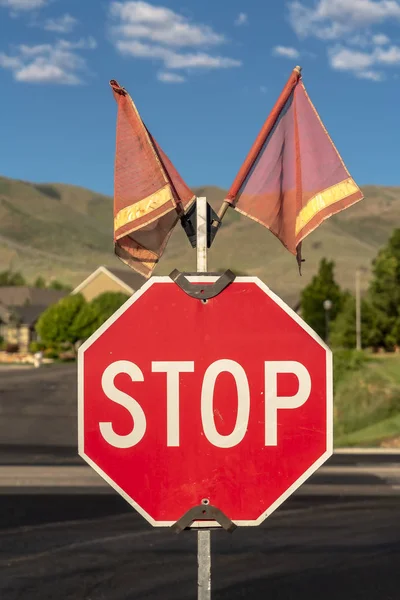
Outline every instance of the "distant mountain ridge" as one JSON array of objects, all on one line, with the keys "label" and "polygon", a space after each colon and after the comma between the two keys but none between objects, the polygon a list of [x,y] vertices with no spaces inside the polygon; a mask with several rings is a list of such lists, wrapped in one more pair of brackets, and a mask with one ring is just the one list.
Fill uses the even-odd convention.
[{"label": "distant mountain ridge", "polygon": [[[83,188],[65,184],[37,184],[0,177],[0,271],[9,268],[20,270],[30,282],[40,275],[75,285],[101,264],[112,266],[122,265],[113,255],[112,231],[112,198]],[[303,277],[299,277],[294,257],[286,251],[277,239],[263,227],[229,209],[209,255],[209,268],[215,270],[227,268],[258,276],[289,303],[294,305],[301,289],[315,273],[321,257],[334,258],[337,278],[342,286],[353,290],[356,267],[369,269],[371,261],[396,226],[400,226],[400,187],[365,186],[363,190],[366,198],[358,204],[330,219],[309,236],[304,243],[303,255],[306,260],[303,270]],[[167,274],[175,268],[182,270],[196,270],[195,252],[189,244],[181,227],[177,225],[164,256],[156,270],[156,274]],[[205,196],[214,207],[218,209],[226,193],[214,185],[193,189],[198,196]],[[367,285],[368,273],[363,277],[363,286]]]}]

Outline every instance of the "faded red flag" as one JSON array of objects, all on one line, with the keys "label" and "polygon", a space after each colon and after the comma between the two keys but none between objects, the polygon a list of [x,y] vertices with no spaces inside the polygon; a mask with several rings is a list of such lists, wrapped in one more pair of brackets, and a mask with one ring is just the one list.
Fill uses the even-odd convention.
[{"label": "faded red flag", "polygon": [[273,232],[286,248],[297,257],[300,266],[302,240],[326,219],[362,199],[363,195],[347,170],[306,91],[300,76],[300,68],[296,67],[290,77],[271,113],[260,132],[230,189],[226,200],[238,211],[262,224]]},{"label": "faded red flag", "polygon": [[152,273],[162,254],[174,227],[180,217],[195,198],[193,192],[189,189],[168,158],[146,128],[129,94],[113,79],[110,83],[118,106],[117,123],[114,194],[114,232],[115,252],[121,260],[144,276],[149,277]]}]

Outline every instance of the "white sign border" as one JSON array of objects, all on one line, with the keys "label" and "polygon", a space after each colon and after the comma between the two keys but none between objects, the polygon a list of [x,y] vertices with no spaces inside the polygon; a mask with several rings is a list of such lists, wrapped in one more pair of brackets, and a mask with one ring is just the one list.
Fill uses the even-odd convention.
[{"label": "white sign border", "polygon": [[[264,512],[256,520],[238,520],[232,521],[238,526],[258,526],[269,516],[303,484],[306,480],[320,468],[333,453],[333,358],[331,350],[319,336],[288,305],[257,277],[237,276],[232,284],[239,283],[252,283],[256,285],[279,306],[313,338],[326,352],[326,377],[327,445],[325,453]],[[153,526],[166,527],[171,527],[176,521],[158,521],[154,519],[107,475],[84,451],[84,352],[135,302],[151,287],[156,284],[175,284],[169,276],[153,276],[137,291],[88,339],[81,346],[78,351],[78,454],[113,488],[140,514]],[[192,283],[213,283],[219,278],[214,276],[201,276],[195,275],[187,278]],[[198,521],[191,526],[207,528],[215,526],[215,521]]]}]

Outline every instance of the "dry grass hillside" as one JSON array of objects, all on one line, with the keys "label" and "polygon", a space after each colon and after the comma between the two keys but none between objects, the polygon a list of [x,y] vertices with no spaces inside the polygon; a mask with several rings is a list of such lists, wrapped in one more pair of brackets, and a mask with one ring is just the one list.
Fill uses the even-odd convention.
[{"label": "dry grass hillside", "polygon": [[[0,271],[9,268],[21,271],[29,281],[41,274],[49,279],[56,278],[73,285],[78,283],[100,264],[111,265],[121,264],[112,254],[112,198],[67,184],[34,184],[0,177]],[[303,255],[306,259],[303,269],[303,277],[299,277],[295,260],[267,230],[258,224],[230,210],[210,252],[210,268],[216,270],[228,267],[260,277],[275,291],[291,304],[295,302],[301,289],[315,273],[321,257],[333,258],[336,263],[337,278],[341,285],[353,289],[355,270],[359,266],[368,268],[379,247],[385,243],[394,227],[400,226],[400,188],[368,186],[363,189],[366,197],[364,201],[328,221],[308,237],[304,245]],[[164,257],[157,270],[157,274],[165,274],[176,268],[183,270],[195,270],[195,253],[178,224]],[[219,207],[225,191],[212,186],[195,189],[197,196],[205,195],[214,207]],[[366,273],[363,283],[365,288],[369,277]]]}]

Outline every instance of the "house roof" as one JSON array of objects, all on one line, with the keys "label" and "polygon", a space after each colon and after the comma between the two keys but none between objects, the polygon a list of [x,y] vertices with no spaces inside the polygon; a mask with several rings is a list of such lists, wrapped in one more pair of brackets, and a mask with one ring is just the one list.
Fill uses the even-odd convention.
[{"label": "house roof", "polygon": [[47,306],[39,305],[24,305],[26,306],[11,307],[12,312],[15,316],[18,322],[25,325],[32,326],[34,325],[42,313],[46,310]]},{"label": "house roof", "polygon": [[145,283],[146,279],[137,273],[127,267],[128,268],[119,268],[100,266],[84,280],[73,290],[72,294],[75,294],[79,292],[87,285],[100,273],[106,273],[111,279],[118,280],[121,286],[125,288],[127,292],[133,293]]},{"label": "house roof", "polygon": [[5,304],[0,303],[0,323],[4,323],[5,324],[9,323],[10,317],[10,312],[9,308],[4,305]]},{"label": "house roof", "polygon": [[67,292],[59,290],[54,290],[37,288],[25,286],[5,286],[0,288],[0,303],[7,307],[20,307],[26,305],[32,305],[41,306],[45,308],[54,303],[58,302],[63,297],[67,295]]},{"label": "house roof", "polygon": [[141,287],[146,281],[146,278],[145,278],[131,269],[127,268],[116,268],[107,266],[106,269],[116,277],[118,278],[135,291]]}]

